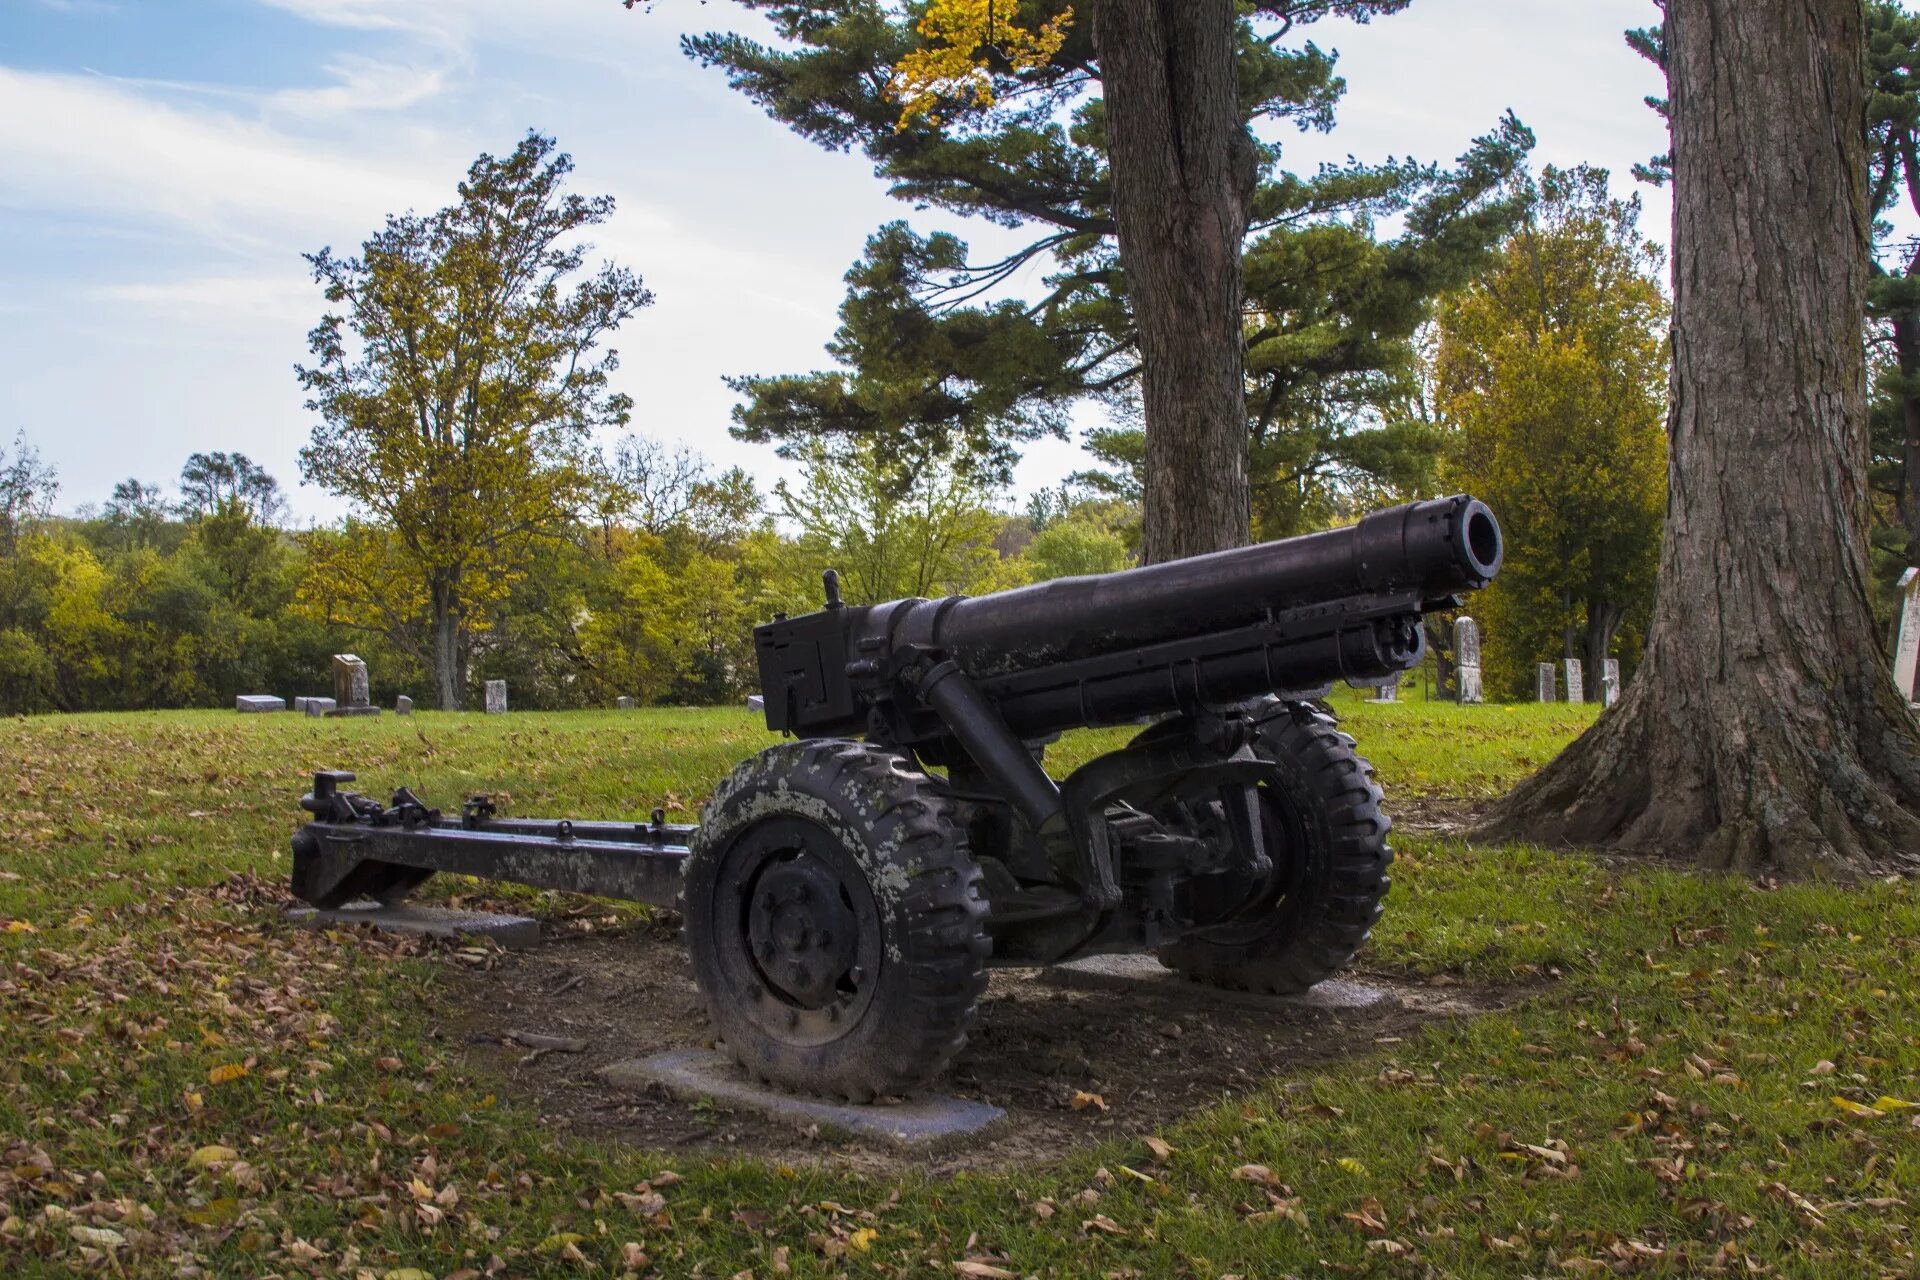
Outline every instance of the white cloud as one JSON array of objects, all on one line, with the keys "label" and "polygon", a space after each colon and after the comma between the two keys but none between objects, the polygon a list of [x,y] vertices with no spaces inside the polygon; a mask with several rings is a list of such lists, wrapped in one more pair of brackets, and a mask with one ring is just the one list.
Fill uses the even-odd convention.
[{"label": "white cloud", "polygon": [[144,223],[156,219],[229,244],[283,247],[289,234],[301,240],[372,225],[387,211],[433,205],[462,163],[452,155],[371,156],[340,151],[330,144],[299,138],[229,113],[175,104],[98,77],[20,71],[0,66],[0,172],[6,173],[0,204],[41,211],[94,213]]},{"label": "white cloud", "polygon": [[412,107],[438,95],[447,85],[449,70],[442,67],[395,64],[346,54],[324,68],[337,82],[322,88],[280,90],[267,99],[268,107],[306,116],[334,116],[346,112],[399,110]]}]

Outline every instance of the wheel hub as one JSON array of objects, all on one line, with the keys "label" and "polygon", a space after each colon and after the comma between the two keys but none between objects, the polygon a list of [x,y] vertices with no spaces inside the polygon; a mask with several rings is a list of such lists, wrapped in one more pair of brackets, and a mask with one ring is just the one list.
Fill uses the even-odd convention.
[{"label": "wheel hub", "polygon": [[857,955],[857,921],[846,901],[838,874],[819,860],[803,856],[767,868],[754,887],[748,917],[748,941],[754,959],[771,989],[800,1008],[822,1009],[842,994]]}]

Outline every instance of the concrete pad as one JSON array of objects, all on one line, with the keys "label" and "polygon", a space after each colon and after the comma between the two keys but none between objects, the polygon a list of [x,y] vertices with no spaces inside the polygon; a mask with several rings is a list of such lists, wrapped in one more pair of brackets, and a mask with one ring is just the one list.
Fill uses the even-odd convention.
[{"label": "concrete pad", "polygon": [[1005,1117],[1004,1111],[989,1104],[936,1095],[918,1095],[894,1104],[855,1105],[786,1093],[751,1081],[733,1059],[715,1051],[686,1049],[672,1051],[609,1066],[599,1074],[616,1087],[637,1088],[658,1084],[687,1097],[707,1097],[746,1108],[804,1129],[813,1125],[906,1146],[932,1146],[978,1133]]},{"label": "concrete pad", "polygon": [[287,909],[286,919],[304,928],[325,929],[348,925],[368,925],[385,932],[452,939],[475,937],[490,939],[507,949],[524,949],[538,944],[540,937],[539,923],[531,918],[483,912],[414,905],[383,907],[376,903],[358,902],[342,908],[326,910],[302,906]]},{"label": "concrete pad", "polygon": [[1328,979],[1303,993],[1288,995],[1235,991],[1193,982],[1166,968],[1152,955],[1098,955],[1041,970],[1040,980],[1056,985],[1089,989],[1137,991],[1145,987],[1184,998],[1255,1007],[1353,1011],[1390,1008],[1400,1004],[1399,998],[1390,992],[1345,978]]}]

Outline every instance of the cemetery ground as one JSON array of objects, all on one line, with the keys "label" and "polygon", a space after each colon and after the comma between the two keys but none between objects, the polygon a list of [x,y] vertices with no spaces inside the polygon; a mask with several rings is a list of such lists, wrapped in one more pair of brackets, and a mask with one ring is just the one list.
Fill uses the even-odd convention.
[{"label": "cemetery ground", "polygon": [[[428,882],[419,897],[511,905],[545,920],[547,941],[526,953],[298,930],[284,923],[287,840],[313,768],[354,767],[369,791],[406,783],[437,804],[489,789],[510,813],[641,819],[655,803],[689,819],[717,778],[768,738],[744,710],[390,717],[342,721],[225,712],[48,717],[0,725],[0,1274],[445,1277],[499,1275],[1134,1277],[1709,1275],[1912,1276],[1920,1189],[1920,891],[1910,884],[1782,885],[1537,849],[1468,845],[1457,834],[1472,808],[1548,758],[1587,721],[1587,708],[1360,704],[1341,704],[1403,823],[1388,914],[1358,964],[1361,979],[1399,995],[1392,1007],[1353,1013],[1253,1010],[1178,987],[1128,995],[997,973],[970,1048],[942,1087],[1004,1104],[1012,1119],[971,1147],[925,1155],[789,1130],[720,1106],[610,1090],[591,1073],[603,1061],[703,1035],[670,915],[451,880]],[[538,1055],[500,1044],[514,1029],[580,1036],[587,1053]]]}]

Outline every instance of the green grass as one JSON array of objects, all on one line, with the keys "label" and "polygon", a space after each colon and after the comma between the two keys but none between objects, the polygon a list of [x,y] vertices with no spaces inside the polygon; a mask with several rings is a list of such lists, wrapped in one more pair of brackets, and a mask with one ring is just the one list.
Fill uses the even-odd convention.
[{"label": "green grass", "polygon": [[[767,739],[746,714],[729,710],[329,721],[207,713],[45,718],[0,726],[0,1275],[443,1276],[502,1260],[504,1275],[620,1275],[631,1242],[659,1276],[876,1276],[953,1275],[955,1260],[986,1257],[1012,1274],[1068,1277],[1730,1275],[1913,1276],[1920,1115],[1876,1100],[1920,1101],[1920,894],[1904,883],[1849,891],[1630,869],[1540,850],[1404,840],[1389,912],[1363,962],[1375,970],[1526,987],[1532,998],[1510,1011],[1441,1026],[1204,1112],[1163,1135],[1175,1151],[1162,1163],[1137,1143],[1063,1155],[1054,1165],[939,1179],[719,1161],[561,1140],[418,1032],[442,957],[283,929],[276,919],[296,798],[314,767],[355,767],[369,790],[407,783],[447,806],[472,789],[507,794],[511,812],[638,818],[657,803],[689,816],[722,772]],[[1342,709],[1393,795],[1485,797],[1526,773],[1587,722],[1585,709],[1345,703]],[[1099,744],[1075,739],[1055,753],[1066,764]],[[659,1212],[635,1188],[650,1179],[666,1203]]]}]

